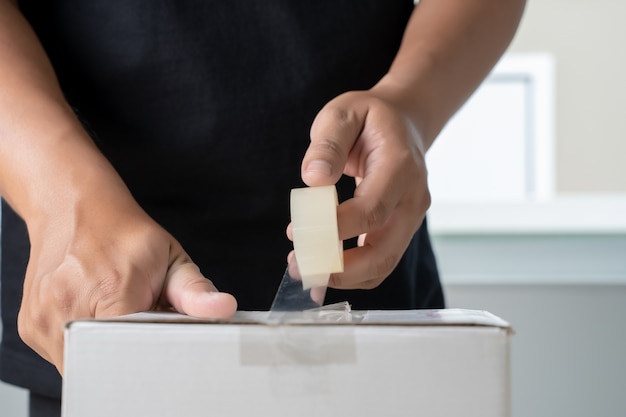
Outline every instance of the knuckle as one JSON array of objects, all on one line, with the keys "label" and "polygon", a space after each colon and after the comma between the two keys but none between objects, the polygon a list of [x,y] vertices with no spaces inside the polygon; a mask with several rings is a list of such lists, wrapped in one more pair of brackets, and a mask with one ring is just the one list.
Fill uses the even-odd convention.
[{"label": "knuckle", "polygon": [[18,315],[17,326],[19,336],[28,346],[33,346],[39,334],[48,334],[50,329],[50,316],[44,308],[31,304],[23,305]]},{"label": "knuckle", "polygon": [[331,138],[321,138],[313,144],[313,149],[321,153],[326,157],[333,159],[344,159],[345,157],[344,152],[340,146],[335,139]]},{"label": "knuckle", "polygon": [[104,314],[107,314],[114,309],[120,298],[120,295],[124,290],[125,281],[123,275],[117,270],[112,270],[109,274],[97,281],[91,291],[90,298],[91,301],[90,306],[91,314],[96,316]]},{"label": "knuckle", "polygon": [[386,205],[381,201],[377,201],[374,205],[366,207],[362,210],[360,218],[361,218],[361,230],[368,231],[374,230],[382,226],[385,222],[387,218],[388,212]]},{"label": "knuckle", "polygon": [[423,192],[407,200],[410,205],[412,211],[416,217],[422,220],[426,212],[430,209],[432,202],[432,198],[429,190],[426,187]]},{"label": "knuckle", "polygon": [[427,188],[426,190],[423,197],[421,201],[422,201],[423,212],[426,212],[430,207],[432,203],[432,199],[430,191]]},{"label": "knuckle", "polygon": [[357,117],[356,113],[353,109],[336,105],[335,105],[324,108],[324,115],[331,123],[335,123],[341,126],[345,126],[353,124],[357,122]]},{"label": "knuckle", "polygon": [[60,312],[65,316],[68,316],[71,311],[72,311],[75,297],[73,291],[71,291],[69,287],[64,285],[55,285],[50,288],[49,293],[50,301],[56,310]]},{"label": "knuckle", "polygon": [[32,338],[32,324],[31,326],[32,321],[27,315],[24,311],[24,305],[18,314],[17,325],[18,334],[23,341],[28,345]]},{"label": "knuckle", "polygon": [[381,259],[374,261],[370,264],[370,275],[372,278],[366,282],[370,283],[370,285],[375,284],[375,286],[380,285],[385,278],[393,271],[396,266],[398,262],[398,257],[393,254],[387,254]]},{"label": "knuckle", "polygon": [[124,278],[120,271],[114,269],[104,278],[98,281],[97,287],[97,291],[101,297],[110,297],[118,293],[124,284]]}]

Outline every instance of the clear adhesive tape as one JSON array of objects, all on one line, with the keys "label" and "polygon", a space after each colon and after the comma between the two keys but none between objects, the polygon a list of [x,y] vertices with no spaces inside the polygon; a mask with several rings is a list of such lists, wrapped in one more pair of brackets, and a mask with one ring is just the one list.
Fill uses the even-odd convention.
[{"label": "clear adhesive tape", "polygon": [[338,199],[335,185],[292,189],[290,197],[291,217],[295,257],[302,280],[303,288],[305,289],[327,285],[331,273],[343,272],[343,245],[338,233],[337,216]]}]

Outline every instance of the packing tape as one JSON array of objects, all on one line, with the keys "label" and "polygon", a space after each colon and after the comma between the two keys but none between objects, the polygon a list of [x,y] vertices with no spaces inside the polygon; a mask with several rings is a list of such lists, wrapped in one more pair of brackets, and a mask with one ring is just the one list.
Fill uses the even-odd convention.
[{"label": "packing tape", "polygon": [[241,366],[324,366],[338,364],[355,364],[357,360],[356,345],[354,327],[349,325],[296,325],[292,324],[278,325],[264,325],[242,326],[239,334],[240,362]]},{"label": "packing tape", "polygon": [[[240,332],[239,352],[240,356],[240,365],[247,368],[256,368],[256,372],[265,373],[267,382],[264,387],[257,388],[268,392],[274,401],[288,401],[292,407],[294,399],[320,397],[332,395],[334,384],[342,384],[346,382],[332,380],[333,368],[337,366],[357,366],[357,354],[354,330],[353,326],[333,325],[284,325],[276,326],[260,325],[258,326],[242,326]],[[324,414],[332,415],[329,402],[320,404],[317,407],[328,407]],[[294,410],[294,415],[298,414],[298,410]]]},{"label": "packing tape", "polygon": [[338,199],[335,185],[327,186],[313,187],[292,189],[290,197],[291,217],[294,248],[295,255],[304,290],[316,287],[327,286],[331,273],[343,272],[343,244],[338,235],[337,213]]}]

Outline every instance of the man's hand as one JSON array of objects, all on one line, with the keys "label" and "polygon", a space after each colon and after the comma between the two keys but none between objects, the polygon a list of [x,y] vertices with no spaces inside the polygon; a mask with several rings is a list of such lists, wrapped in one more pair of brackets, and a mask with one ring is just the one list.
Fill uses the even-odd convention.
[{"label": "man's hand", "polygon": [[394,269],[421,223],[430,204],[430,196],[427,185],[424,148],[420,134],[407,116],[389,102],[370,91],[346,93],[329,102],[320,112],[313,123],[311,130],[311,143],[302,162],[302,178],[308,186],[334,185],[343,173],[355,178],[357,186],[353,198],[342,203],[338,209],[338,223],[340,239],[346,239],[358,236],[358,247],[344,252],[345,269],[343,273],[332,275],[328,286],[345,289],[370,289],[379,285]]},{"label": "man's hand", "polygon": [[24,285],[24,292],[17,328],[25,343],[63,372],[63,323],[72,319],[109,317],[152,309],[174,309],[182,313],[200,317],[228,317],[236,311],[236,302],[231,295],[217,292],[211,282],[204,278],[176,240],[160,227],[140,208],[115,170],[89,137],[65,100],[52,68],[36,36],[14,3],[0,0],[0,76],[2,93],[0,97],[0,194],[26,222],[31,245],[31,252]]},{"label": "man's hand", "polygon": [[339,206],[338,213],[340,239],[359,236],[357,248],[345,252],[345,272],[331,276],[330,285],[339,288],[371,288],[379,285],[398,263],[411,238],[421,224],[430,203],[424,159],[424,154],[449,119],[485,77],[509,44],[522,15],[524,0],[504,2],[496,0],[422,0],[416,6],[404,34],[400,48],[387,74],[368,92],[349,92],[334,99],[321,110],[312,126],[311,143],[302,163],[302,179],[310,186],[334,184],[343,173],[356,179],[357,186],[354,197]]},{"label": "man's hand", "polygon": [[23,299],[18,321],[19,333],[23,340],[40,355],[54,364],[62,374],[63,368],[63,330],[65,321],[81,318],[102,318],[149,310],[173,309],[192,316],[218,318],[231,316],[236,311],[236,301],[231,295],[218,292],[211,282],[203,276],[177,241],[132,203],[119,206],[115,200],[95,206],[88,201],[81,201],[62,214],[29,230],[31,238],[31,254],[26,276]]}]

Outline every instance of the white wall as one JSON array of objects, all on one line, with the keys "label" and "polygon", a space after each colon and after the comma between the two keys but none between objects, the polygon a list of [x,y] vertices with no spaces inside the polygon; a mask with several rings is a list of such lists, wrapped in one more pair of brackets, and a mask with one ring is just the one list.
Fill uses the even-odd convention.
[{"label": "white wall", "polygon": [[623,393],[626,386],[626,327],[623,322],[626,315],[626,233],[501,233],[468,231],[455,234],[447,232],[433,235],[433,241],[445,287],[448,307],[455,307],[487,310],[502,317],[511,323],[516,333],[512,342],[512,417],[550,417],[623,416],[626,410],[626,397]]},{"label": "white wall", "polygon": [[626,285],[447,285],[446,290],[449,306],[485,309],[510,320],[516,333],[512,340],[512,417],[587,417],[591,416],[620,417],[626,415],[626,361],[623,356],[626,351],[626,327],[623,322],[626,315]]},{"label": "white wall", "polygon": [[623,44],[626,39],[626,26],[623,21],[626,14],[626,2],[615,0],[584,1],[580,0],[528,0],[524,18],[511,48],[512,52],[548,52],[554,55],[556,66],[556,133],[557,192],[626,192],[626,118],[624,114],[626,106],[626,49]]}]

